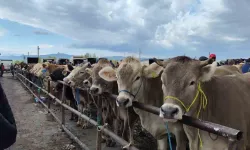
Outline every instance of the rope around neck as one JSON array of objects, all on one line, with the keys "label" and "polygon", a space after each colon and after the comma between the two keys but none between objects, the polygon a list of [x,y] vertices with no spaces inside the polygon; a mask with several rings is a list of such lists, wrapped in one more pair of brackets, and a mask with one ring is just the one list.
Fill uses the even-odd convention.
[{"label": "rope around neck", "polygon": [[[200,101],[201,101],[198,112],[197,111],[197,116],[195,117],[199,118],[199,116],[202,108],[203,109],[205,110],[206,107],[208,102],[207,98],[203,90],[202,90],[200,82],[199,81],[198,86],[195,98],[194,99],[191,104],[187,107],[181,100],[176,97],[170,96],[166,96],[164,99],[164,101],[168,99],[172,99],[177,101],[184,107],[186,112],[189,112],[192,106],[194,105],[200,95]],[[199,139],[201,149],[203,147],[203,143],[200,135],[199,128],[198,131],[198,137]]]}]

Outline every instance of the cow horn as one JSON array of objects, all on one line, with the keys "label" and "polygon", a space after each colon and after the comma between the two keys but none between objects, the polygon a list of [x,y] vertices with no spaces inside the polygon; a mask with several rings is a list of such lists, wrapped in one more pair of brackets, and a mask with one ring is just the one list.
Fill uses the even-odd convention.
[{"label": "cow horn", "polygon": [[200,64],[201,67],[203,67],[209,64],[212,64],[213,62],[214,61],[210,58],[204,61],[201,61]]},{"label": "cow horn", "polygon": [[155,58],[152,59],[156,62],[154,63],[158,64],[160,66],[165,67],[166,66],[166,62],[164,61],[159,60]]}]

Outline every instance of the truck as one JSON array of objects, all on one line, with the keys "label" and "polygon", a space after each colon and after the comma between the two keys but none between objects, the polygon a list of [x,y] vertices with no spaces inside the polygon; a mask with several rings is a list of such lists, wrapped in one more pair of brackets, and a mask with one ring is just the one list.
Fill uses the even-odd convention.
[{"label": "truck", "polygon": [[58,58],[56,61],[57,64],[61,65],[65,65],[67,62],[68,61],[69,63],[69,59],[65,58]]},{"label": "truck", "polygon": [[70,60],[70,62],[74,65],[80,64],[84,62],[85,61],[87,61],[87,59],[82,56],[72,56]]},{"label": "truck", "polygon": [[12,62],[13,64],[13,60],[2,60],[4,59],[0,60],[0,63],[3,63],[5,70],[3,71],[7,71],[5,72],[10,71],[10,67]]},{"label": "truck", "polygon": [[55,59],[53,58],[44,58],[43,60],[43,64],[44,62],[48,62],[51,63],[55,61]]},{"label": "truck", "polygon": [[37,57],[27,57],[27,64],[35,64],[39,62],[39,58]]}]

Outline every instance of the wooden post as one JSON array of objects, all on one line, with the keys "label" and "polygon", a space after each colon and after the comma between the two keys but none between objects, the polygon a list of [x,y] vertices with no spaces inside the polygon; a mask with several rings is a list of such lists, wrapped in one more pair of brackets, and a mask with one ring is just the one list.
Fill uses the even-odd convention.
[{"label": "wooden post", "polygon": [[[62,125],[65,125],[65,108],[61,105],[62,117],[61,115],[62,119],[61,117],[62,121]],[[64,105],[65,102],[65,98],[66,86],[68,85],[63,84],[62,98],[62,100],[61,100]],[[63,130],[62,129],[62,131],[63,131]]]},{"label": "wooden post", "polygon": [[102,133],[100,128],[99,127],[102,123],[102,98],[101,100],[100,96],[98,96],[97,105],[98,109],[97,107],[97,133],[96,146],[96,150],[100,150],[102,149],[101,145],[102,147],[101,143],[102,139]]},{"label": "wooden post", "polygon": [[[51,100],[50,96],[47,97],[48,103],[48,107],[50,110]],[[49,94],[51,89],[50,86],[50,80],[48,80],[48,90],[47,88],[48,92]],[[48,109],[48,114],[50,112]]]},{"label": "wooden post", "polygon": [[237,141],[231,138],[227,139],[229,140],[228,145],[228,150],[237,150],[238,149],[237,146]]}]

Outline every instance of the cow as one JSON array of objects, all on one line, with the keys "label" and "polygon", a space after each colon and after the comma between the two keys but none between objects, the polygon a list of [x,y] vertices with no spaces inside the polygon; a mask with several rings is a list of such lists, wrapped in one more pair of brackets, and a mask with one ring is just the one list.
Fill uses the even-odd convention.
[{"label": "cow", "polygon": [[[70,70],[71,72],[73,68],[71,65],[68,65],[69,71],[67,72],[64,71],[64,68],[58,68],[51,73],[47,78],[48,79],[54,82],[60,81],[64,81],[63,80],[66,76],[70,74]],[[70,101],[70,106],[75,109],[77,110],[77,107],[75,99],[73,93],[72,88],[70,86],[66,86],[66,88],[65,95],[66,99]],[[57,92],[58,93],[60,93],[62,90],[63,85],[59,83],[57,83],[53,90]],[[78,116],[73,113],[71,113],[71,117],[70,120],[78,121]]]},{"label": "cow", "polygon": [[70,65],[60,65],[52,64],[45,62],[47,63],[43,63],[42,65],[42,69],[41,67],[40,70],[37,71],[35,75],[38,77],[42,77],[43,75],[46,76],[50,75],[55,69],[59,68],[63,68],[63,71],[66,72],[72,72],[70,71],[74,69],[74,67]]},{"label": "cow", "polygon": [[[131,107],[133,101],[137,101],[146,104],[155,106],[159,108],[162,104],[163,95],[162,90],[160,90],[162,84],[160,78],[161,77],[155,77],[155,74],[159,74],[162,72],[163,68],[155,63],[153,63],[148,66],[142,65],[138,59],[131,57],[126,57],[120,64],[117,71],[110,67],[106,67],[99,73],[101,77],[107,81],[112,82],[117,81],[119,93],[116,102],[119,107]],[[142,127],[150,133],[157,139],[158,145],[158,150],[167,150],[168,144],[167,132],[165,124],[162,119],[161,119],[156,115],[134,107],[134,111],[139,115],[141,122]],[[177,123],[169,124],[170,131],[176,136],[177,146],[177,150],[184,150],[186,147],[187,140],[182,127],[182,124]]]},{"label": "cow", "polygon": [[[122,136],[124,139],[133,143],[133,135],[132,137],[133,131],[133,127],[135,122],[138,117],[135,113],[133,109],[131,107],[127,109],[123,108],[119,108],[116,106],[116,102],[113,100],[109,100],[106,98],[104,98],[102,104],[102,110],[103,110],[102,114],[104,119],[104,123],[108,123],[110,125],[114,128],[115,133],[118,133],[118,126],[121,122],[122,124]],[[109,67],[113,67],[107,59],[100,59],[97,64],[94,65],[92,69],[85,69],[88,71],[92,78],[92,85],[90,89],[91,94],[100,95],[104,93],[118,94],[117,82],[110,82],[105,80],[100,77],[100,74],[103,74],[102,68]],[[107,146],[113,146],[115,142],[111,141],[111,139],[106,140],[108,141]],[[123,148],[127,148],[130,146],[128,145]],[[130,129],[129,131],[128,133],[128,129]]]},{"label": "cow", "polygon": [[[78,107],[78,111],[82,113],[83,113],[90,110],[91,115],[92,119],[95,119],[96,117],[96,113],[92,113],[96,110],[96,107],[94,101],[91,96],[88,95],[88,90],[79,90],[79,97],[76,96],[77,92],[76,91],[76,87],[83,87],[83,86],[82,82],[86,79],[87,79],[91,76],[86,72],[86,68],[89,68],[90,66],[89,62],[84,64],[81,64],[78,66],[73,70],[71,72],[68,76],[63,79],[63,81],[69,84],[72,88],[73,94],[76,100],[79,98]],[[84,121],[84,124],[82,124],[82,120],[81,117],[78,117],[78,120],[77,125],[82,126],[82,128],[86,128],[91,127],[88,121]]]},{"label": "cow", "polygon": [[[211,59],[203,61],[194,60],[186,56],[178,56],[165,61],[156,61],[161,66],[165,68],[162,74],[155,71],[157,76],[161,76],[163,93],[165,102],[160,109],[160,117],[164,117],[166,122],[176,122],[182,119],[183,114],[219,124],[244,131],[243,140],[239,141],[237,148],[241,150],[250,148],[250,119],[249,117],[250,113],[249,109],[250,103],[249,99],[250,95],[250,85],[249,78],[245,77],[242,75],[234,75],[214,76],[217,65],[214,61],[211,65]],[[215,135],[204,131],[200,131],[193,127],[185,125],[183,125],[184,129],[189,141],[189,147],[193,150],[199,150],[202,145],[202,149],[217,150],[228,149],[228,140],[223,137],[218,137],[214,140]]]},{"label": "cow", "polygon": [[241,70],[239,70],[236,66],[228,65],[222,65],[224,66],[220,66],[216,67],[216,69],[214,75],[217,76],[229,75],[234,74],[239,75],[237,74],[242,74]]}]

